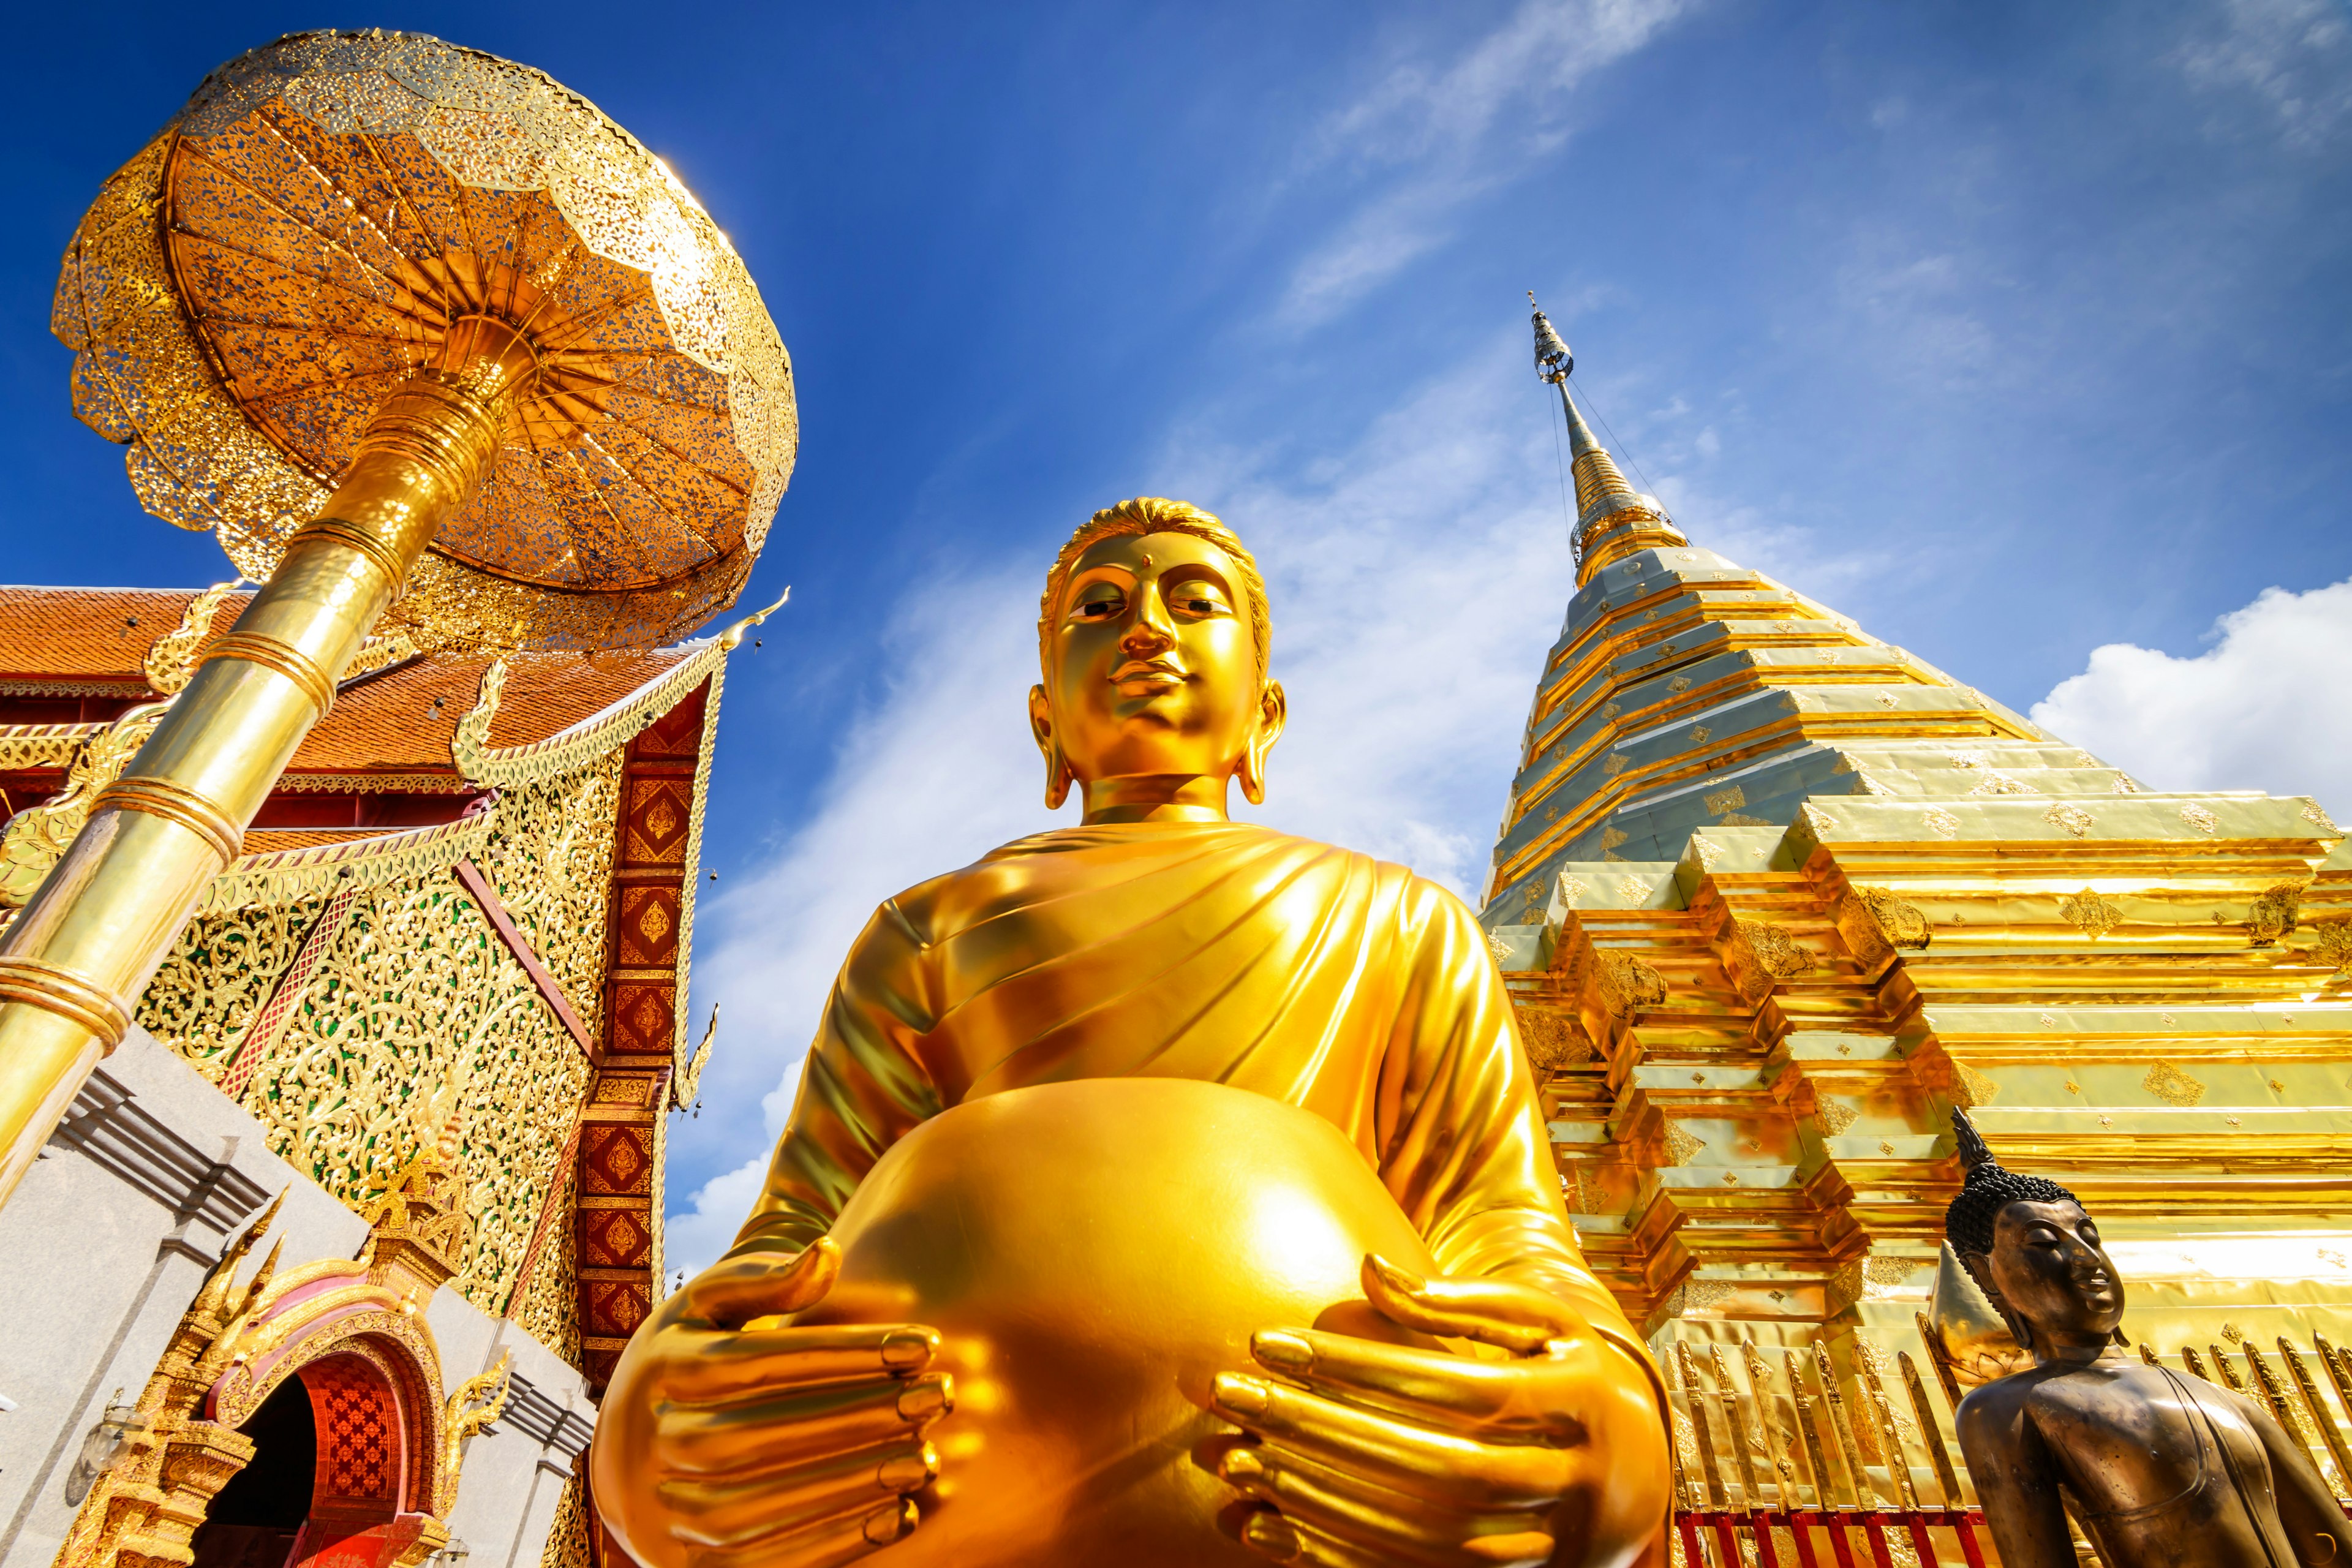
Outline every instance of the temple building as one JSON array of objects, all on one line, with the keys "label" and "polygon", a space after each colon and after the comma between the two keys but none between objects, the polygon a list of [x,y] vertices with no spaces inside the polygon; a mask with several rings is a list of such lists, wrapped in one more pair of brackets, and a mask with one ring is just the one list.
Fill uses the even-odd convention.
[{"label": "temple building", "polygon": [[[663,1129],[668,1112],[690,1103],[709,1035],[690,1036],[683,1011],[704,798],[726,660],[742,630],[648,653],[427,658],[394,638],[370,642],[135,1008],[135,1026],[90,1079],[0,1219],[0,1556],[8,1565],[410,1568],[430,1557],[494,1568],[592,1559],[577,1471],[604,1379],[661,1285]],[[227,585],[206,591],[0,588],[0,917],[13,916],[247,595]]]},{"label": "temple building", "polygon": [[1576,494],[1577,588],[1538,680],[1482,909],[1546,1102],[1563,1187],[1587,1255],[1654,1344],[1828,1345],[1850,1377],[1856,1339],[1919,1354],[1922,1321],[1962,1313],[1967,1282],[1938,1264],[1944,1210],[1959,1184],[1950,1110],[1964,1107],[2006,1164],[2070,1186],[2099,1222],[2129,1289],[2125,1334],[2158,1353],[2352,1338],[2352,845],[2314,800],[2252,793],[2157,791],[1801,594],[1693,542],[1654,497],[1635,492],[1567,397],[1567,352],[1538,314],[1538,354],[1565,405]]}]

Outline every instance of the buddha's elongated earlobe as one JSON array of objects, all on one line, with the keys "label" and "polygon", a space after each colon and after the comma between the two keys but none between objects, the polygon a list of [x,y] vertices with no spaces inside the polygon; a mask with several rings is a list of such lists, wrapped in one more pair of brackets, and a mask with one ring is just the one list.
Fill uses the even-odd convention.
[{"label": "buddha's elongated earlobe", "polygon": [[1047,774],[1044,803],[1049,810],[1058,810],[1065,803],[1074,780],[1074,775],[1057,743],[1048,742],[1044,748]]},{"label": "buddha's elongated earlobe", "polygon": [[1270,748],[1271,742],[1254,737],[1245,748],[1236,776],[1245,798],[1251,805],[1263,805],[1265,798],[1265,756]]},{"label": "buddha's elongated earlobe", "polygon": [[1245,798],[1251,805],[1262,805],[1265,798],[1267,755],[1280,737],[1286,722],[1286,697],[1278,682],[1268,681],[1261,696],[1261,711],[1235,773]]},{"label": "buddha's elongated earlobe", "polygon": [[1052,731],[1050,709],[1044,687],[1040,684],[1033,687],[1029,700],[1029,709],[1034,738],[1047,765],[1045,803],[1049,810],[1058,810],[1066,802],[1076,777]]}]

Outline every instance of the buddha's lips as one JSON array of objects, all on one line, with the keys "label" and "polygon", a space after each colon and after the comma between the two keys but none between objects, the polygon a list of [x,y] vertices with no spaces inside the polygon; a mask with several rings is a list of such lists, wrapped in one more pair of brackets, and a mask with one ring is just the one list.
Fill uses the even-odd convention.
[{"label": "buddha's lips", "polygon": [[1131,661],[1120,667],[1111,677],[1112,683],[1120,686],[1137,685],[1162,689],[1181,683],[1185,677],[1182,671],[1161,660]]}]

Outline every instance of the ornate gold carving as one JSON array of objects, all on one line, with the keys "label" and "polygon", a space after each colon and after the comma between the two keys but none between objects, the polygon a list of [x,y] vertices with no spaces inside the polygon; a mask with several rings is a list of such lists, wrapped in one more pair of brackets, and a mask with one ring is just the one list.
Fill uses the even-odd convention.
[{"label": "ornate gold carving", "polygon": [[453,1500],[459,1482],[464,1441],[491,1425],[504,1410],[511,1392],[510,1376],[512,1352],[507,1351],[493,1368],[463,1382],[446,1401],[444,1443],[440,1458],[445,1489]]},{"label": "ornate gold carving", "polygon": [[1627,876],[1620,879],[1615,889],[1617,894],[1628,903],[1639,904],[1647,900],[1651,890],[1649,885],[1638,878]]},{"label": "ornate gold carving", "polygon": [[[330,893],[360,886],[319,967],[288,996],[284,1031],[251,1067],[238,1100],[268,1128],[271,1148],[356,1208],[384,1191],[409,1141],[412,1085],[461,1082],[467,1115],[454,1176],[473,1222],[453,1250],[454,1288],[489,1311],[506,1308],[541,1206],[568,1176],[558,1159],[590,1072],[565,1027],[446,869],[462,852],[471,855],[592,1032],[601,1024],[606,914],[622,756],[616,748],[581,771],[509,789],[495,810],[468,820],[372,842],[369,850],[253,858],[225,876],[141,1000],[141,1022],[216,1079]],[[286,896],[285,905],[226,897],[240,883],[250,899]]]},{"label": "ornate gold carving", "polygon": [[196,667],[195,653],[211,626],[221,603],[244,583],[242,578],[214,585],[194,595],[184,611],[181,625],[152,644],[143,659],[143,668],[150,689],[165,697],[176,695],[193,680]]},{"label": "ornate gold carving", "polygon": [[1708,814],[1719,816],[1725,813],[1743,809],[1748,804],[1742,786],[1735,784],[1724,789],[1706,794],[1704,797],[1704,807]]},{"label": "ornate gold carving", "polygon": [[1616,1017],[1629,1020],[1643,1010],[1664,1004],[1669,992],[1663,976],[1652,966],[1633,953],[1609,948],[1601,952],[1595,972],[1596,991],[1605,1011]]},{"label": "ornate gold carving", "polygon": [[1722,853],[1722,847],[1708,839],[1703,834],[1694,833],[1689,842],[1689,848],[1699,859],[1703,871],[1711,872]]},{"label": "ornate gold carving", "polygon": [[2169,1062],[2158,1061],[2142,1079],[2142,1088],[2168,1105],[2183,1109],[2198,1105],[2206,1094],[2207,1085]]},{"label": "ornate gold carving", "polygon": [[2093,817],[2087,813],[2075,806],[2063,803],[2054,803],[2042,816],[2042,820],[2075,837],[2082,837],[2087,835],[2095,824]]},{"label": "ornate gold carving", "polygon": [[1707,1146],[1704,1141],[1686,1131],[1678,1124],[1669,1120],[1664,1137],[1664,1149],[1668,1163],[1678,1166],[1687,1164],[1695,1155]]},{"label": "ornate gold carving", "polygon": [[2352,968],[2352,917],[2338,917],[2315,922],[2306,928],[2311,932],[2312,942],[2308,952],[2318,961],[2338,970]]},{"label": "ornate gold carving", "polygon": [[2318,826],[2326,833],[2336,834],[2342,832],[2326,811],[2315,802],[2306,804],[2300,813],[2302,817]]},{"label": "ornate gold carving", "polygon": [[1939,807],[1930,806],[1922,813],[1923,824],[1938,837],[1947,839],[1956,838],[1961,826],[1960,820],[1954,815]]},{"label": "ornate gold carving", "polygon": [[2059,910],[2062,916],[2094,942],[2122,923],[2125,917],[2118,907],[2105,900],[2093,889],[2085,887],[2077,894],[2066,896],[2059,900]]},{"label": "ornate gold carving", "polygon": [[1612,778],[1622,773],[1628,765],[1628,759],[1621,752],[1612,752],[1603,760],[1603,774]]},{"label": "ornate gold carving", "polygon": [[1951,1059],[1955,1080],[1956,1098],[1964,1109],[1972,1109],[1991,1103],[2001,1091],[2000,1084],[1956,1058]]},{"label": "ornate gold carving", "polygon": [[50,801],[15,815],[0,836],[0,908],[22,908],[85,825],[100,792],[112,783],[145,742],[170,705],[169,700],[138,705],[90,735],[72,761],[64,788]]},{"label": "ornate gold carving", "polygon": [[2000,770],[1989,770],[1985,778],[1967,792],[1969,795],[2027,795],[2040,793],[2030,784]]},{"label": "ornate gold carving", "polygon": [[2191,803],[2180,807],[2179,816],[2183,824],[2195,830],[2209,835],[2215,833],[2218,826],[2218,819],[2214,813],[2200,805]]},{"label": "ornate gold carving", "polygon": [[1825,1137],[1842,1136],[1859,1118],[1859,1112],[1842,1101],[1823,1097],[1817,1100],[1816,1119]]},{"label": "ornate gold carving", "polygon": [[373,889],[447,869],[462,858],[477,858],[511,814],[495,806],[458,821],[371,837],[242,857],[208,886],[197,907],[200,913],[215,913],[266,903],[290,902],[348,889]]},{"label": "ornate gold carving", "polygon": [[1588,885],[1580,878],[1564,874],[1559,879],[1558,888],[1563,903],[1572,909],[1585,897],[1589,890]]},{"label": "ornate gold carving", "polygon": [[1521,1040],[1530,1064],[1542,1073],[1591,1060],[1595,1048],[1572,1015],[1562,1009],[1537,1005],[1520,1005],[1517,1009]]},{"label": "ornate gold carving", "polygon": [[[674,707],[697,686],[722,673],[727,655],[751,629],[787,602],[783,598],[733,624],[630,698],[556,735],[534,742],[509,748],[489,748],[487,738],[507,679],[504,661],[496,662],[485,672],[477,705],[460,721],[451,744],[452,760],[464,777],[479,784],[507,784],[536,782],[578,770],[598,757],[626,743]],[[708,710],[715,714],[719,692],[714,689]]]},{"label": "ornate gold carving", "polygon": [[1854,886],[1840,900],[1834,922],[1853,951],[1865,962],[1874,963],[1896,949],[1924,950],[1930,944],[1932,933],[1923,912],[1885,887]]},{"label": "ornate gold carving", "polygon": [[1816,965],[1813,956],[1784,929],[1769,921],[1741,921],[1737,922],[1738,936],[1750,947],[1763,969],[1777,980],[1789,980],[1811,971]]},{"label": "ornate gold carving", "polygon": [[2252,946],[2271,946],[2282,937],[2294,933],[2299,922],[2299,901],[2307,884],[2301,881],[2284,881],[2271,886],[2254,900],[2250,910],[2247,922]]}]

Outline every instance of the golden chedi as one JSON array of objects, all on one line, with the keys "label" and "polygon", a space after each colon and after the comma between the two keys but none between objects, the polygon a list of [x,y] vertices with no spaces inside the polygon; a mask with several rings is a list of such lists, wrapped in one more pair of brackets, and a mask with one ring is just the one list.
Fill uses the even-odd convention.
[{"label": "golden chedi", "polygon": [[649,1568],[840,1563],[883,1547],[887,1564],[1204,1568],[1265,1559],[1329,1564],[1664,1564],[1669,1465],[1656,1373],[1575,1247],[1504,990],[1482,931],[1455,899],[1402,868],[1226,818],[1229,781],[1256,802],[1285,718],[1256,565],[1220,521],[1179,502],[1140,499],[1098,513],[1060,552],[1040,616],[1042,679],[1029,701],[1053,805],[1080,789],[1084,823],[1024,839],[883,903],[846,958],[760,1202],[730,1255],[674,1295],[635,1337],[609,1387],[593,1453],[593,1489],[607,1526]]}]

